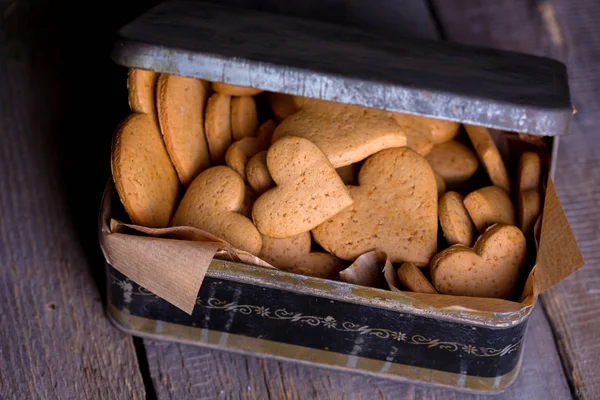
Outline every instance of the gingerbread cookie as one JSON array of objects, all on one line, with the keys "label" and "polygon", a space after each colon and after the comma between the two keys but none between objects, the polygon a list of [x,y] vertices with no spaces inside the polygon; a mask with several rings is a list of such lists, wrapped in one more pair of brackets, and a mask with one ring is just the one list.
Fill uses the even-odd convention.
[{"label": "gingerbread cookie", "polygon": [[267,98],[273,114],[276,120],[281,122],[286,118],[298,111],[308,100],[306,97],[291,95],[279,93],[268,93]]},{"label": "gingerbread cookie", "polygon": [[224,161],[225,154],[232,141],[231,120],[230,118],[231,96],[219,93],[214,93],[209,99],[206,107],[205,126],[206,136],[210,152],[211,159],[216,165]]},{"label": "gingerbread cookie", "polygon": [[297,136],[305,138],[317,145],[336,169],[362,160],[370,155],[387,148],[402,147],[406,145],[407,141],[405,134],[401,127],[386,113],[361,107],[332,103],[308,103],[301,110],[287,118],[276,128],[272,138],[272,143],[286,136]]},{"label": "gingerbread cookie", "polygon": [[476,232],[468,212],[463,203],[463,196],[456,192],[447,192],[440,198],[438,207],[440,226],[449,245],[458,244],[462,244],[466,246],[471,246],[475,239]]},{"label": "gingerbread cookie", "polygon": [[245,137],[250,137],[255,135],[258,127],[258,120],[256,104],[254,99],[249,96],[243,96],[239,97],[233,97],[231,101],[231,126],[234,142]]},{"label": "gingerbread cookie", "polygon": [[528,235],[532,230],[537,219],[540,214],[542,205],[541,204],[541,196],[537,190],[526,190],[519,193],[518,200],[519,207],[518,208],[518,224],[524,234]]},{"label": "gingerbread cookie", "polygon": [[192,226],[210,233],[228,242],[234,247],[255,255],[259,254],[262,244],[262,240],[260,234],[249,219],[240,214],[244,202],[245,192],[245,186],[243,181],[235,171],[225,166],[216,166],[206,170],[196,177],[187,190],[171,222],[171,226]]},{"label": "gingerbread cookie", "polygon": [[274,181],[278,186],[266,192],[259,197],[254,205],[252,215],[257,228],[264,235],[276,238],[286,238],[308,231],[325,221],[354,203],[346,187],[323,153],[315,144],[304,138],[288,136],[281,139],[271,146],[267,153],[267,167]]},{"label": "gingerbread cookie", "polygon": [[461,296],[489,297],[500,298],[510,300],[513,296],[519,279],[520,273],[526,260],[526,251],[527,245],[524,235],[516,226],[501,224],[495,224],[488,228],[477,240],[473,248],[458,244],[450,247],[437,254],[432,260],[430,270],[434,286],[440,293]]},{"label": "gingerbread cookie", "polygon": [[157,106],[158,118],[167,150],[183,185],[187,187],[199,173],[210,166],[210,157],[204,131],[204,110],[207,97],[208,83],[204,81],[192,78],[164,74],[159,77],[157,85]]},{"label": "gingerbread cookie", "polygon": [[430,132],[427,127],[419,122],[419,120],[408,114],[396,113],[391,113],[392,116],[401,127],[407,138],[407,147],[421,155],[425,156],[425,155],[429,154],[433,147],[433,143],[430,139]]},{"label": "gingerbread cookie", "polygon": [[465,125],[466,131],[492,183],[496,186],[510,193],[511,189],[511,182],[506,167],[497,147],[492,138],[488,129],[480,126]]},{"label": "gingerbread cookie", "polygon": [[266,164],[267,151],[263,151],[258,153],[247,162],[246,169],[246,177],[250,185],[257,193],[261,194],[274,187],[275,187],[275,183],[271,177]]},{"label": "gingerbread cookie", "polygon": [[422,293],[437,294],[437,291],[425,276],[421,270],[413,263],[406,262],[401,265],[397,272],[400,283],[403,288],[408,291]]},{"label": "gingerbread cookie", "polygon": [[438,119],[420,116],[412,115],[415,120],[426,127],[429,132],[428,138],[435,144],[440,144],[446,142],[455,138],[459,132],[460,124],[456,122],[452,121]]},{"label": "gingerbread cookie", "polygon": [[438,192],[438,198],[440,198],[446,191],[446,184],[444,180],[440,174],[434,171]]},{"label": "gingerbread cookie", "polygon": [[259,257],[279,269],[290,272],[316,277],[331,279],[337,279],[342,266],[340,260],[330,254],[321,252],[311,252],[311,236],[309,231],[298,235],[287,238],[273,238],[262,235],[262,247]]},{"label": "gingerbread cookie", "polygon": [[391,262],[412,262],[418,265],[427,265],[437,249],[437,187],[433,171],[425,159],[410,149],[402,148],[395,148],[381,151],[367,159],[360,170],[358,179],[359,186],[349,186],[354,205],[334,216],[313,229],[313,237],[324,249],[345,260],[354,260],[360,255],[375,249],[386,253]]},{"label": "gingerbread cookie", "polygon": [[251,220],[252,218],[252,209],[255,202],[259,195],[257,192],[252,189],[249,185],[245,185],[245,192],[244,199],[242,207],[239,212],[241,214]]},{"label": "gingerbread cookie", "polygon": [[271,143],[271,138],[276,127],[277,127],[277,123],[274,120],[270,119],[260,125],[256,133],[256,138],[267,147]]},{"label": "gingerbread cookie", "polygon": [[489,186],[473,191],[464,198],[464,204],[479,233],[483,233],[488,227],[496,223],[502,223],[512,225],[516,225],[514,207],[509,197],[505,191],[495,186]]},{"label": "gingerbread cookie", "polygon": [[159,74],[153,71],[138,69],[129,69],[127,82],[129,106],[132,111],[138,113],[143,113],[155,116],[156,114],[156,100],[155,102],[156,85],[159,75]]},{"label": "gingerbread cookie", "polygon": [[532,190],[539,190],[540,186],[542,169],[541,163],[541,159],[538,153],[532,152],[523,152],[520,157],[517,170],[517,191]]},{"label": "gingerbread cookie", "polygon": [[167,226],[175,207],[179,188],[179,181],[164,144],[156,119],[152,115],[135,113],[129,116],[117,127],[112,145],[111,168],[116,188],[124,208],[134,224],[155,228],[161,228]]},{"label": "gingerbread cookie", "polygon": [[252,96],[260,93],[264,90],[242,86],[238,86],[224,83],[216,82],[212,82],[212,89],[216,92],[227,95],[232,96]]},{"label": "gingerbread cookie", "polygon": [[466,146],[456,140],[451,140],[434,146],[426,158],[433,170],[441,175],[447,185],[451,187],[461,184],[471,178],[476,171],[479,165],[476,155]]},{"label": "gingerbread cookie", "polygon": [[263,150],[264,146],[257,138],[251,137],[246,137],[231,144],[227,150],[225,157],[226,164],[241,175],[242,179],[246,180],[246,165],[249,159],[262,150]]}]

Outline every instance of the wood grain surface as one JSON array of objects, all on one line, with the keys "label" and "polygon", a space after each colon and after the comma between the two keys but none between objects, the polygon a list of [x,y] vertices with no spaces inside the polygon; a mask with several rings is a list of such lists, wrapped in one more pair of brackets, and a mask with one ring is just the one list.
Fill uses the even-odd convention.
[{"label": "wood grain surface", "polygon": [[582,252],[586,265],[576,273],[543,295],[541,299],[555,334],[568,378],[574,395],[583,399],[595,399],[600,397],[600,343],[597,339],[600,324],[597,314],[600,304],[600,217],[596,209],[600,201],[600,136],[597,131],[600,114],[600,79],[596,65],[600,57],[600,29],[597,22],[600,17],[599,3],[592,0],[515,1],[494,2],[465,0],[452,2],[437,0],[436,9],[449,39],[472,44],[487,44],[500,48],[556,57],[567,63],[573,101],[576,110],[570,135],[561,139],[558,153],[555,185],[559,197]]},{"label": "wood grain surface", "polygon": [[[0,241],[0,399],[104,399],[145,398],[145,391],[132,339],[114,328],[104,316],[100,292],[93,279],[88,259],[74,225],[74,215],[67,200],[61,160],[65,87],[62,79],[61,60],[57,51],[59,35],[54,29],[49,6],[41,2],[34,4],[18,4],[9,9],[2,3],[0,29]],[[87,228],[95,237],[95,217],[88,222]],[[80,135],[91,133],[83,127],[75,132]],[[88,206],[97,209],[98,196]],[[83,165],[86,171],[93,170],[93,165]]]}]

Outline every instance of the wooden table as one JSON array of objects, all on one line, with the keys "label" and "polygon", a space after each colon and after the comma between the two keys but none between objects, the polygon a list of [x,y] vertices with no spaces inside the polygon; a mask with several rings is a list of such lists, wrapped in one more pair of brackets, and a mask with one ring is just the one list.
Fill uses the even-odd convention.
[{"label": "wooden table", "polygon": [[[153,1],[107,1],[70,6],[50,0],[35,2],[16,1],[0,3],[0,347],[0,398],[273,398],[463,398],[459,392],[380,379],[188,346],[133,338],[115,329],[103,314],[104,277],[95,228],[100,196],[108,173],[110,140],[116,123],[127,112],[124,71],[107,58],[111,35],[117,28],[152,5]],[[390,2],[386,0],[336,0],[292,2],[229,0],[302,16],[312,16],[318,7],[322,19],[338,20],[376,30],[423,36],[439,36],[448,40],[557,57],[568,64],[576,113],[570,135],[561,140],[556,177],[556,188],[586,261],[584,268],[542,296],[530,321],[521,373],[515,384],[497,398],[600,398],[600,342],[595,338],[600,327],[600,218],[594,205],[600,205],[600,119],[600,80],[595,64],[600,58],[600,4],[593,0],[514,0],[498,2],[479,0],[447,0]]]}]

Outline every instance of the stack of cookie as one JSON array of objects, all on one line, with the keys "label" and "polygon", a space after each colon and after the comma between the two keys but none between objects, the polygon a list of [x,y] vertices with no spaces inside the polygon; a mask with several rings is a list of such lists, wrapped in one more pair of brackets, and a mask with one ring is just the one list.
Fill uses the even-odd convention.
[{"label": "stack of cookie", "polygon": [[467,125],[463,131],[458,123],[262,91],[255,89],[133,69],[128,76],[129,102],[133,113],[120,124],[114,136],[111,162],[113,177],[121,202],[133,223],[147,227],[192,226],[219,237],[241,251],[248,252],[284,271],[338,280],[340,271],[364,254],[374,250],[382,251],[395,266],[404,291],[513,299],[525,268],[528,238],[541,211],[542,162],[538,152],[524,152],[521,158],[513,181],[488,128]]}]

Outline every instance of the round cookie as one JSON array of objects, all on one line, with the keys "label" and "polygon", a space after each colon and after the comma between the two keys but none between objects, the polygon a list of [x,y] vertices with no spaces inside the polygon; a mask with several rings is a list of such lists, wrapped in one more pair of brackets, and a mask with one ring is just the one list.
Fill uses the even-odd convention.
[{"label": "round cookie", "polygon": [[256,137],[260,142],[264,144],[265,147],[268,147],[271,141],[271,138],[277,126],[277,124],[274,120],[270,119],[260,125],[256,133]]},{"label": "round cookie", "polygon": [[462,183],[471,178],[476,171],[479,165],[477,157],[468,147],[455,140],[451,140],[434,146],[426,157],[425,157],[435,172],[441,175],[447,185],[451,187]]},{"label": "round cookie", "polygon": [[228,242],[234,247],[255,255],[259,254],[262,244],[261,236],[254,226],[251,220],[240,214],[243,206],[246,191],[244,183],[237,173],[228,167],[224,166],[215,166],[204,171],[196,177],[187,190],[171,222],[171,226],[192,226],[210,233]]},{"label": "round cookie", "polygon": [[204,131],[204,109],[207,97],[208,83],[197,79],[164,74],[159,77],[157,85],[157,108],[158,118],[167,150],[183,185],[187,187],[199,173],[210,166],[210,157]]},{"label": "round cookie", "polygon": [[502,223],[512,225],[516,225],[514,207],[509,197],[505,191],[495,186],[488,186],[474,191],[468,194],[464,199],[463,203],[479,233],[483,233],[488,227],[496,223]]},{"label": "round cookie", "polygon": [[307,102],[308,98],[280,93],[268,93],[267,98],[273,114],[276,120],[280,122],[296,112]]},{"label": "round cookie", "polygon": [[519,226],[525,235],[529,234],[533,228],[536,221],[541,211],[541,196],[537,190],[527,190],[520,192],[518,199],[519,206],[518,209],[518,222]]},{"label": "round cookie", "polygon": [[541,179],[542,168],[541,163],[541,159],[538,153],[532,152],[523,152],[520,157],[517,170],[517,191],[534,190],[539,190]]},{"label": "round cookie", "polygon": [[231,112],[231,96],[219,93],[214,93],[209,99],[206,107],[205,124],[205,128],[211,160],[215,164],[219,164],[223,163],[226,151],[232,142],[231,120],[230,116]]},{"label": "round cookie", "polygon": [[438,198],[440,198],[446,191],[446,184],[444,180],[440,174],[434,171],[438,192]]},{"label": "round cookie", "polygon": [[342,266],[340,260],[330,254],[321,252],[311,252],[311,236],[309,231],[289,238],[273,238],[262,235],[262,243],[263,243],[259,257],[279,269],[290,272],[316,277],[331,279],[337,279]]},{"label": "round cookie", "polygon": [[514,294],[526,257],[527,244],[524,236],[520,229],[515,226],[502,224],[495,224],[486,230],[477,240],[473,248],[458,244],[452,246],[437,254],[431,261],[430,270],[434,286],[440,293],[461,296],[490,297],[510,300]]},{"label": "round cookie", "polygon": [[467,246],[471,246],[475,239],[476,234],[475,229],[468,212],[463,203],[463,196],[456,192],[447,192],[440,198],[438,207],[440,226],[449,245],[460,244]]},{"label": "round cookie", "polygon": [[480,126],[466,125],[464,126],[473,146],[491,181],[494,185],[509,193],[511,192],[511,182],[506,167],[497,147],[492,138],[488,129]]},{"label": "round cookie", "polygon": [[438,215],[437,187],[433,171],[425,159],[408,148],[394,148],[381,151],[368,158],[362,166],[358,176],[359,186],[348,186],[354,202],[352,206],[332,217],[313,229],[313,237],[324,249],[342,259],[354,261],[360,255],[375,249],[385,252],[392,262],[412,262],[418,265],[427,265],[437,249]]},{"label": "round cookie", "polygon": [[421,124],[427,127],[429,134],[429,138],[433,144],[440,144],[453,139],[457,136],[460,128],[460,124],[456,122],[452,121],[438,119],[414,115],[412,117]]},{"label": "round cookie", "polygon": [[437,291],[425,276],[423,273],[415,264],[406,262],[402,264],[398,270],[397,273],[401,286],[408,291],[422,293],[437,294]]},{"label": "round cookie", "polygon": [[252,214],[255,225],[261,234],[276,238],[285,238],[309,231],[351,205],[353,201],[348,190],[321,150],[312,142],[303,138],[290,136],[282,138],[270,147],[267,153],[267,164],[268,170],[277,186],[264,193],[259,197],[254,205]]},{"label": "round cookie", "polygon": [[420,123],[417,119],[410,115],[399,113],[391,113],[391,115],[402,128],[407,138],[407,147],[421,155],[426,156],[432,149],[433,143],[430,139],[430,133],[426,126]]},{"label": "round cookie", "polygon": [[260,93],[264,90],[247,87],[232,85],[224,83],[216,82],[212,82],[212,88],[215,92],[231,96],[252,96]]},{"label": "round cookie", "polygon": [[264,148],[263,144],[256,138],[252,137],[246,137],[231,144],[227,150],[225,157],[226,164],[241,175],[242,179],[246,180],[246,165],[248,160]]},{"label": "round cookie", "polygon": [[246,165],[246,177],[250,186],[258,193],[261,194],[274,187],[275,183],[272,178],[268,170],[266,161],[267,155],[267,151],[263,151],[258,153],[250,159]]},{"label": "round cookie", "polygon": [[175,207],[179,188],[179,181],[164,144],[156,119],[152,115],[135,113],[129,116],[117,127],[112,144],[111,169],[117,191],[124,208],[134,224],[154,228],[167,227]]},{"label": "round cookie", "polygon": [[258,121],[256,103],[252,97],[248,96],[243,96],[239,97],[233,97],[231,101],[231,126],[234,142],[245,137],[250,137],[255,135],[258,127]]},{"label": "round cookie", "polygon": [[143,113],[155,116],[156,114],[156,102],[155,100],[156,86],[159,74],[153,71],[131,68],[128,72],[127,86],[128,90],[128,100],[131,111],[137,113]]}]

